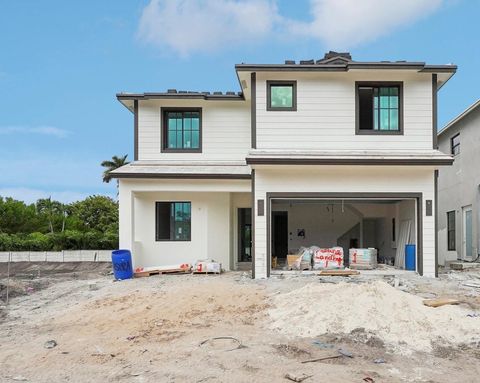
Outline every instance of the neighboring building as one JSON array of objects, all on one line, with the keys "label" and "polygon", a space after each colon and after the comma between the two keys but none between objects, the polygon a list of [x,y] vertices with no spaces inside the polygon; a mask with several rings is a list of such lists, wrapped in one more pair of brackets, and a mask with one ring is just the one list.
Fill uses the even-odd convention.
[{"label": "neighboring building", "polygon": [[210,93],[169,90],[165,93],[117,94],[118,100],[134,114],[134,162],[111,173],[119,179],[120,227],[120,247],[132,250],[135,267],[175,264],[209,258],[222,262],[226,270],[251,266],[255,278],[269,277],[271,269],[285,264],[286,256],[304,246],[317,245],[323,247],[342,246],[346,253],[350,247],[377,247],[381,261],[393,262],[396,246],[404,240],[416,245],[417,271],[425,276],[436,276],[436,171],[440,166],[451,165],[453,158],[436,150],[437,91],[456,71],[455,65],[430,65],[420,62],[355,62],[349,54],[330,52],[323,59],[277,64],[240,64],[235,67],[242,92]]},{"label": "neighboring building", "polygon": [[451,153],[455,159],[452,167],[442,168],[439,174],[439,264],[444,265],[446,261],[463,260],[475,260],[478,254],[480,237],[479,232],[479,217],[480,159],[480,99],[445,126],[438,134],[439,149],[445,153]]}]

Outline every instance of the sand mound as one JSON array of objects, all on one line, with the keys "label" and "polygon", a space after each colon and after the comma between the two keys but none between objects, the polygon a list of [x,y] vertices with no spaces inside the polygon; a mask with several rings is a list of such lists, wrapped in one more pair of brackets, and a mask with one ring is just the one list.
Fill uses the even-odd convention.
[{"label": "sand mound", "polygon": [[432,308],[424,306],[420,297],[396,289],[382,281],[360,284],[343,283],[335,284],[312,283],[288,293],[278,295],[272,298],[272,308],[268,311],[272,321],[269,327],[290,336],[314,337],[326,333],[341,333],[348,334],[357,328],[362,328],[380,338],[391,348],[399,352],[408,349],[428,352],[432,350],[432,340],[441,344],[468,344],[480,341],[480,318],[467,317],[468,311],[460,306],[447,306]]}]

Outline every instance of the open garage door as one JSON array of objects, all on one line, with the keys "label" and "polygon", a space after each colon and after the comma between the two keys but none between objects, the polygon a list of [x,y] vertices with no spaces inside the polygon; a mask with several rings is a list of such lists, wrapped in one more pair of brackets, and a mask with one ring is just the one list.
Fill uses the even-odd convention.
[{"label": "open garage door", "polygon": [[[269,269],[287,270],[292,268],[291,261],[306,248],[341,249],[343,254],[343,266],[350,266],[354,260],[348,258],[350,253],[355,254],[354,250],[375,249],[376,263],[390,265],[400,268],[410,268],[422,273],[421,262],[422,248],[421,235],[422,229],[421,214],[419,206],[421,195],[414,194],[358,195],[349,194],[337,196],[290,193],[286,194],[272,193],[267,195],[268,218],[267,223],[268,249],[270,265]],[[407,263],[405,263],[405,245],[410,245],[407,250]]]}]

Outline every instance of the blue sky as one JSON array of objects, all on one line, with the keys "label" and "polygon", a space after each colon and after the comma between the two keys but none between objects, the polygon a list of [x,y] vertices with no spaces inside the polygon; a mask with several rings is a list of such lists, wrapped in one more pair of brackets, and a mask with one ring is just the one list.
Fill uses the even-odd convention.
[{"label": "blue sky", "polygon": [[115,184],[102,184],[100,162],[113,156],[133,153],[133,117],[114,97],[117,92],[161,91],[170,88],[193,90],[239,90],[234,68],[234,63],[279,63],[286,59],[320,58],[327,50],[349,50],[355,60],[414,60],[437,64],[456,63],[459,71],[439,93],[439,127],[443,125],[480,97],[479,1],[465,0],[366,0],[361,3],[355,0],[313,0],[309,1],[267,0],[144,0],[22,1],[0,0],[0,193],[29,201],[48,195],[67,202],[92,194],[116,195]]}]

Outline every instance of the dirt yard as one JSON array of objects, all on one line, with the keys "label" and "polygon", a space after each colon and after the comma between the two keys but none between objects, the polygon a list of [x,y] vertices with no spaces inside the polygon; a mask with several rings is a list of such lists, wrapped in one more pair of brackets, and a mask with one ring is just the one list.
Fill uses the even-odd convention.
[{"label": "dirt yard", "polygon": [[[477,382],[480,371],[480,289],[480,272],[451,272],[436,280],[424,280],[412,274],[399,276],[323,277],[312,275],[282,276],[256,282],[245,273],[228,273],[221,275],[167,275],[117,282],[112,281],[108,264],[82,264],[69,265],[14,264],[9,306],[0,308],[0,382],[59,382],[287,382],[306,377],[305,382]],[[445,296],[461,299],[461,305],[430,308],[422,305],[422,299]],[[0,296],[5,299],[6,265],[0,265]],[[334,358],[306,363],[301,362],[325,357]]]}]

